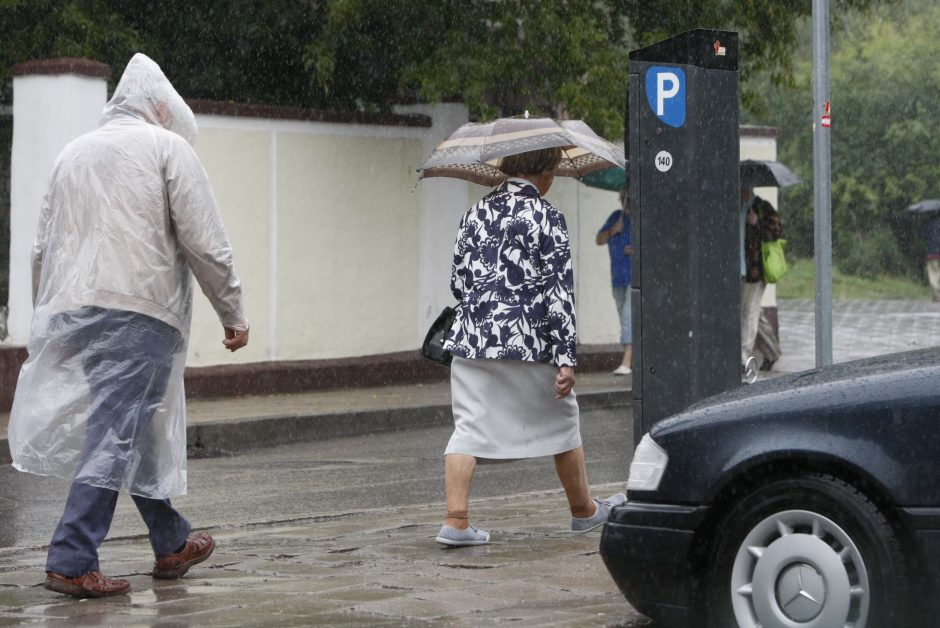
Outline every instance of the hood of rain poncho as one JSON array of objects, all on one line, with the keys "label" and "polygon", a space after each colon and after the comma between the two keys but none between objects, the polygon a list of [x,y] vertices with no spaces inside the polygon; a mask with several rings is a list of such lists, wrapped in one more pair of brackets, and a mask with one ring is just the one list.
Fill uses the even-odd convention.
[{"label": "hood of rain poncho", "polygon": [[27,360],[20,372],[7,435],[16,469],[160,499],[186,493],[186,434],[183,380],[195,278],[225,327],[246,329],[241,286],[235,271],[231,247],[206,172],[189,142],[197,132],[193,115],[155,63],[139,53],[132,58],[103,114],[101,127],[72,141],[56,159],[41,209],[33,255],[33,312]]},{"label": "hood of rain poncho", "polygon": [[166,77],[158,64],[142,53],[137,53],[130,60],[110,100],[104,110],[100,121],[102,125],[121,115],[131,115],[142,119],[151,124],[161,126],[179,135],[192,145],[198,132],[194,114]]}]

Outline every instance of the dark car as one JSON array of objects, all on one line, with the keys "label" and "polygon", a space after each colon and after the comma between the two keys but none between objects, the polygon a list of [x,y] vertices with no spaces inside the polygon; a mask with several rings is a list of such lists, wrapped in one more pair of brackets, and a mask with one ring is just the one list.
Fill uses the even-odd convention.
[{"label": "dark car", "polygon": [[767,380],[712,397],[654,426],[637,447],[628,480],[628,503],[613,510],[601,538],[601,556],[621,591],[636,608],[662,625],[731,627],[886,628],[931,625],[923,618],[940,616],[940,349],[930,349],[846,363]]}]

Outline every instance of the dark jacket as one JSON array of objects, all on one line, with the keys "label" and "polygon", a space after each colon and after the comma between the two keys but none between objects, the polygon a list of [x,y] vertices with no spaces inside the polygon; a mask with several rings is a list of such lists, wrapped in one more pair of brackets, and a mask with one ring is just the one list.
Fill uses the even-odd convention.
[{"label": "dark jacket", "polygon": [[927,227],[927,259],[936,259],[940,258],[940,215],[939,215],[931,220]]},{"label": "dark jacket", "polygon": [[761,243],[765,241],[773,241],[779,239],[782,233],[782,227],[779,214],[768,201],[755,195],[752,207],[759,217],[756,225],[745,224],[745,258],[746,268],[745,281],[752,283],[764,280],[763,269]]}]

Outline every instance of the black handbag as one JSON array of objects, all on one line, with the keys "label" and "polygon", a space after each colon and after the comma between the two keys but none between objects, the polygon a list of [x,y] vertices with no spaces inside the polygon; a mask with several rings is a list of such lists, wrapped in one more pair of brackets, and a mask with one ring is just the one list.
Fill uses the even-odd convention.
[{"label": "black handbag", "polygon": [[451,353],[443,348],[447,335],[456,318],[457,310],[449,306],[444,308],[432,324],[427,333],[421,347],[420,354],[423,358],[440,365],[449,368],[452,360]]}]

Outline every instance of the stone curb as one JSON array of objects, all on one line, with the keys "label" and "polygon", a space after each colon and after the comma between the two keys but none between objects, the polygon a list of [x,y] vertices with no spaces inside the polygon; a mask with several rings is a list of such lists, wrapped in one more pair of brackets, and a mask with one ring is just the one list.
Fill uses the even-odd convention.
[{"label": "stone curb", "polygon": [[[314,414],[298,413],[259,417],[234,418],[229,420],[192,423],[186,427],[190,458],[231,454],[261,448],[306,441],[355,436],[381,432],[410,430],[448,425],[452,422],[451,405],[447,403],[410,407],[320,413]],[[633,392],[628,389],[583,392],[578,394],[578,402],[582,410],[612,407],[630,406]],[[1,438],[0,443],[0,464],[10,464],[11,458],[7,438]]]},{"label": "stone curb", "polygon": [[[447,403],[422,406],[314,414],[293,414],[260,418],[237,419],[232,421],[203,423],[187,426],[187,438],[192,456],[225,454],[304,441],[355,436],[390,431],[400,431],[450,425],[452,421],[451,405]],[[630,405],[632,392],[627,389],[585,392],[578,394],[579,407],[583,410]]]}]

